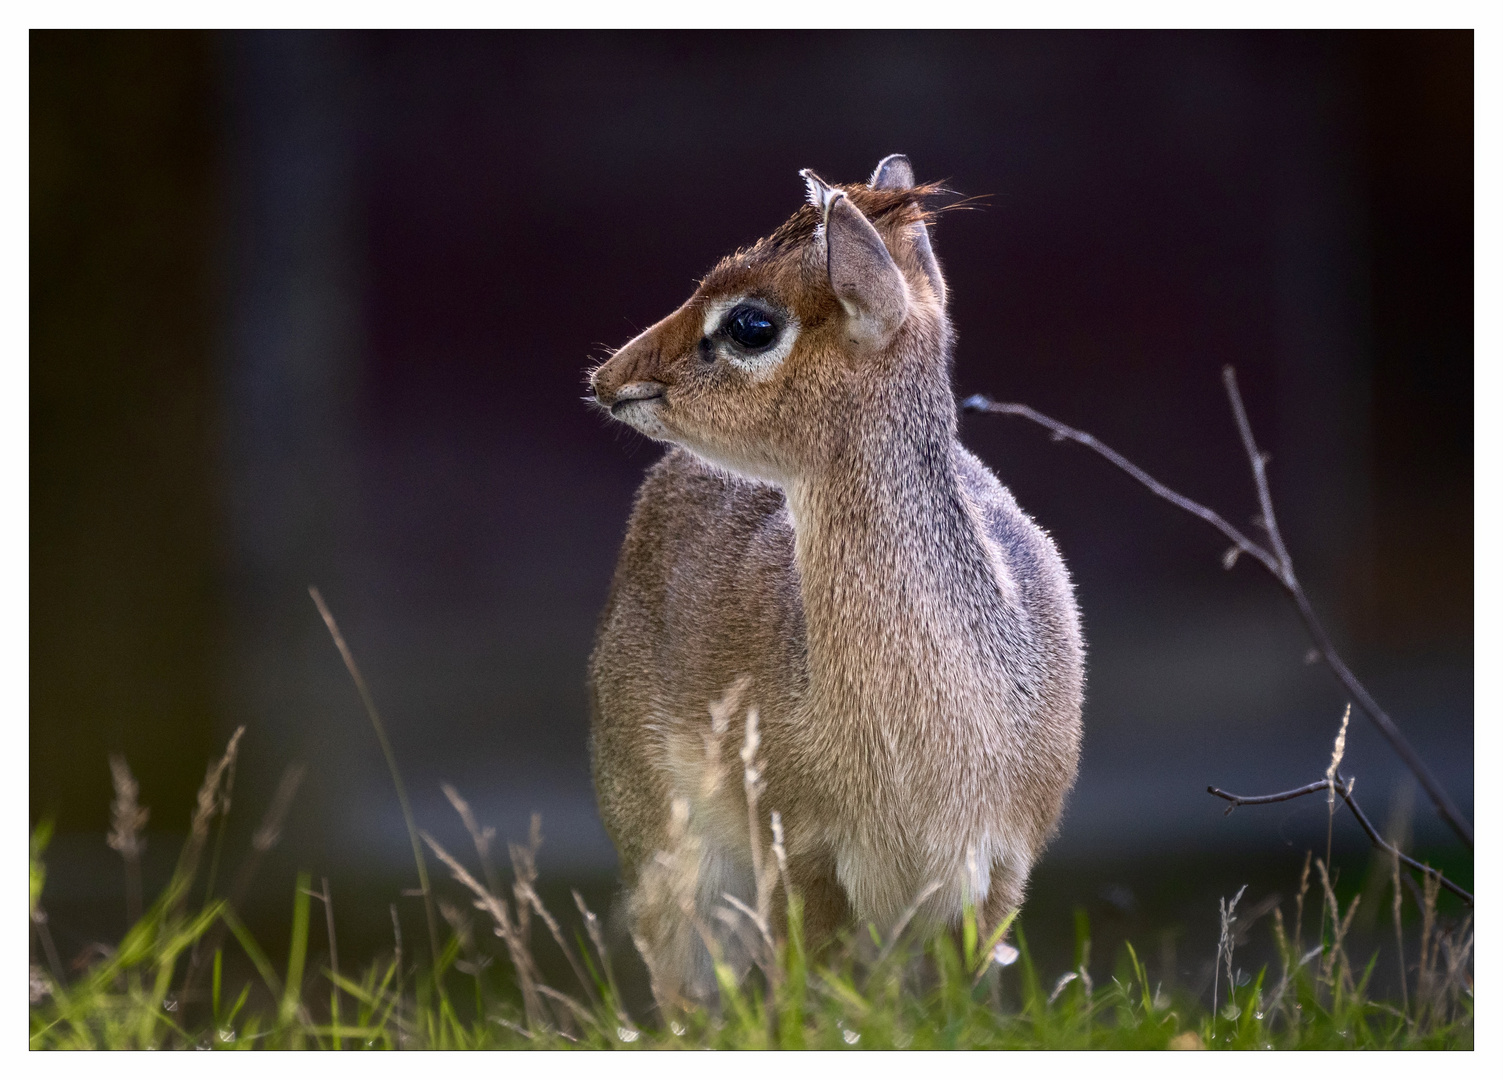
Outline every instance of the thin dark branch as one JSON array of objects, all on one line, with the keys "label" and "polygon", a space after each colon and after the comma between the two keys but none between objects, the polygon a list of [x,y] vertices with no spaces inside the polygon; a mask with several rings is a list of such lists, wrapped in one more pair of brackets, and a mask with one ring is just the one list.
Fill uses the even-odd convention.
[{"label": "thin dark branch", "polygon": [[1426,789],[1440,814],[1469,848],[1473,848],[1473,832],[1471,824],[1386,713],[1378,705],[1336,652],[1297,578],[1277,524],[1266,474],[1266,457],[1256,446],[1232,366],[1223,366],[1223,381],[1239,432],[1253,472],[1264,525],[1283,573],[1279,579],[1294,601],[1307,628],[1328,666]]},{"label": "thin dark branch", "polygon": [[[1434,877],[1440,884],[1470,905],[1474,903],[1473,895],[1455,884],[1438,871],[1411,858],[1381,836],[1351,794],[1352,785],[1344,779],[1338,779],[1334,787],[1374,846],[1386,851],[1414,870]],[[1210,785],[1206,791],[1230,803],[1225,813],[1229,814],[1239,805],[1262,805],[1286,801],[1328,790],[1333,786],[1323,779],[1295,789],[1267,795],[1253,796],[1239,796]]]},{"label": "thin dark branch", "polygon": [[1285,801],[1328,789],[1328,784],[1324,779],[1300,788],[1269,795],[1248,797],[1234,795],[1213,786],[1208,786],[1207,791],[1211,794],[1226,800],[1230,803],[1225,813],[1229,815],[1237,806],[1267,804]]},{"label": "thin dark branch", "polygon": [[1238,551],[1251,555],[1282,581],[1282,577],[1278,562],[1274,555],[1253,541],[1214,511],[1172,490],[1087,432],[1070,427],[1023,404],[995,402],[980,394],[966,398],[961,407],[967,411],[1020,416],[1050,430],[1057,441],[1070,440],[1093,450],[1163,499],[1210,524],[1230,540]]},{"label": "thin dark branch", "polygon": [[1278,528],[1266,474],[1267,455],[1259,449],[1254,438],[1232,367],[1227,365],[1222,368],[1223,381],[1242,443],[1251,467],[1261,512],[1261,524],[1269,538],[1279,571],[1277,575],[1286,588],[1292,591],[1299,589],[1290,558]]},{"label": "thin dark branch", "polygon": [[1070,440],[1093,450],[1160,497],[1213,526],[1234,543],[1224,562],[1229,568],[1239,551],[1251,555],[1276,579],[1292,599],[1321,657],[1334,675],[1418,779],[1441,816],[1471,850],[1474,844],[1472,825],[1383,709],[1341,659],[1298,581],[1277,525],[1266,475],[1266,458],[1256,445],[1231,366],[1223,367],[1223,379],[1241,440],[1252,467],[1264,526],[1272,550],[1252,541],[1214,511],[1170,489],[1088,433],[1069,427],[1023,404],[995,402],[983,395],[974,395],[961,403],[964,410],[1022,417],[1050,430],[1057,440]]}]

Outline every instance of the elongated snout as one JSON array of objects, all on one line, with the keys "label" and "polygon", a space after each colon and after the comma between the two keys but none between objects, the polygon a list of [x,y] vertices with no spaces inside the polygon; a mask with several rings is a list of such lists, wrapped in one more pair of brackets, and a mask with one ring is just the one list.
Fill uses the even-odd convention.
[{"label": "elongated snout", "polygon": [[643,401],[662,396],[680,380],[685,356],[692,353],[703,332],[701,328],[702,316],[692,301],[668,317],[653,325],[623,346],[591,375],[590,384],[598,403],[609,409],[633,401]]},{"label": "elongated snout", "polygon": [[590,377],[590,384],[598,403],[609,410],[626,401],[644,400],[662,395],[667,386],[661,376],[662,352],[655,340],[654,329],[649,329],[616,352],[612,358],[598,368]]}]

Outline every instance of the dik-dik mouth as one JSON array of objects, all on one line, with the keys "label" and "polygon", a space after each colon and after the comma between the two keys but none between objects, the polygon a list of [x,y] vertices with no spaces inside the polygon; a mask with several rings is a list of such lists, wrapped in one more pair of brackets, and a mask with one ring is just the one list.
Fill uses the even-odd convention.
[{"label": "dik-dik mouth", "polygon": [[655,382],[637,382],[627,384],[619,388],[613,396],[609,409],[613,416],[619,416],[628,406],[663,400],[667,389],[663,384]]}]

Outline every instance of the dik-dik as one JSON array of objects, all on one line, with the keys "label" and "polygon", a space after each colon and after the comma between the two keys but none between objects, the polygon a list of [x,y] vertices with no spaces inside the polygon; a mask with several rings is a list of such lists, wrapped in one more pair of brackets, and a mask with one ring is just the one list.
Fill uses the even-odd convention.
[{"label": "dik-dik", "polygon": [[918,916],[932,926],[957,926],[968,895],[987,930],[1020,904],[1029,869],[1054,829],[1078,766],[1084,649],[1071,583],[1055,546],[986,467],[958,443],[946,285],[931,247],[925,199],[938,189],[919,185],[905,156],[884,158],[868,182],[833,187],[806,169],[807,203],[768,237],[720,261],[682,306],[623,346],[589,377],[595,400],[616,419],[673,447],[650,471],[637,496],[590,666],[593,770],[602,818],[620,852],[634,937],[647,955],[659,997],[690,989],[707,956],[688,915],[640,886],[656,853],[671,845],[674,800],[688,800],[697,843],[701,926],[725,891],[750,899],[752,858],[742,784],[729,782],[703,795],[711,704],[744,679],[743,702],[760,716],[763,809],[781,813],[792,887],[804,898],[807,933],[817,942],[853,921],[886,930],[930,883],[939,883]]}]

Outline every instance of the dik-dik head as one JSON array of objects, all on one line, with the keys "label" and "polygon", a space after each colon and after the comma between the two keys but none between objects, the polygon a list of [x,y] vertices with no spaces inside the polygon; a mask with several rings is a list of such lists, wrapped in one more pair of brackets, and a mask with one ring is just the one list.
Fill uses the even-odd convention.
[{"label": "dik-dik head", "polygon": [[908,158],[896,154],[881,161],[868,183],[833,187],[805,169],[809,202],[768,237],[720,262],[684,305],[622,347],[589,377],[597,402],[619,420],[656,439],[678,443],[733,471],[783,483],[817,470],[849,430],[853,418],[889,402],[943,401],[937,408],[951,409],[946,366],[949,336],[944,283],[930,245],[923,199],[938,189],[916,185]]}]

